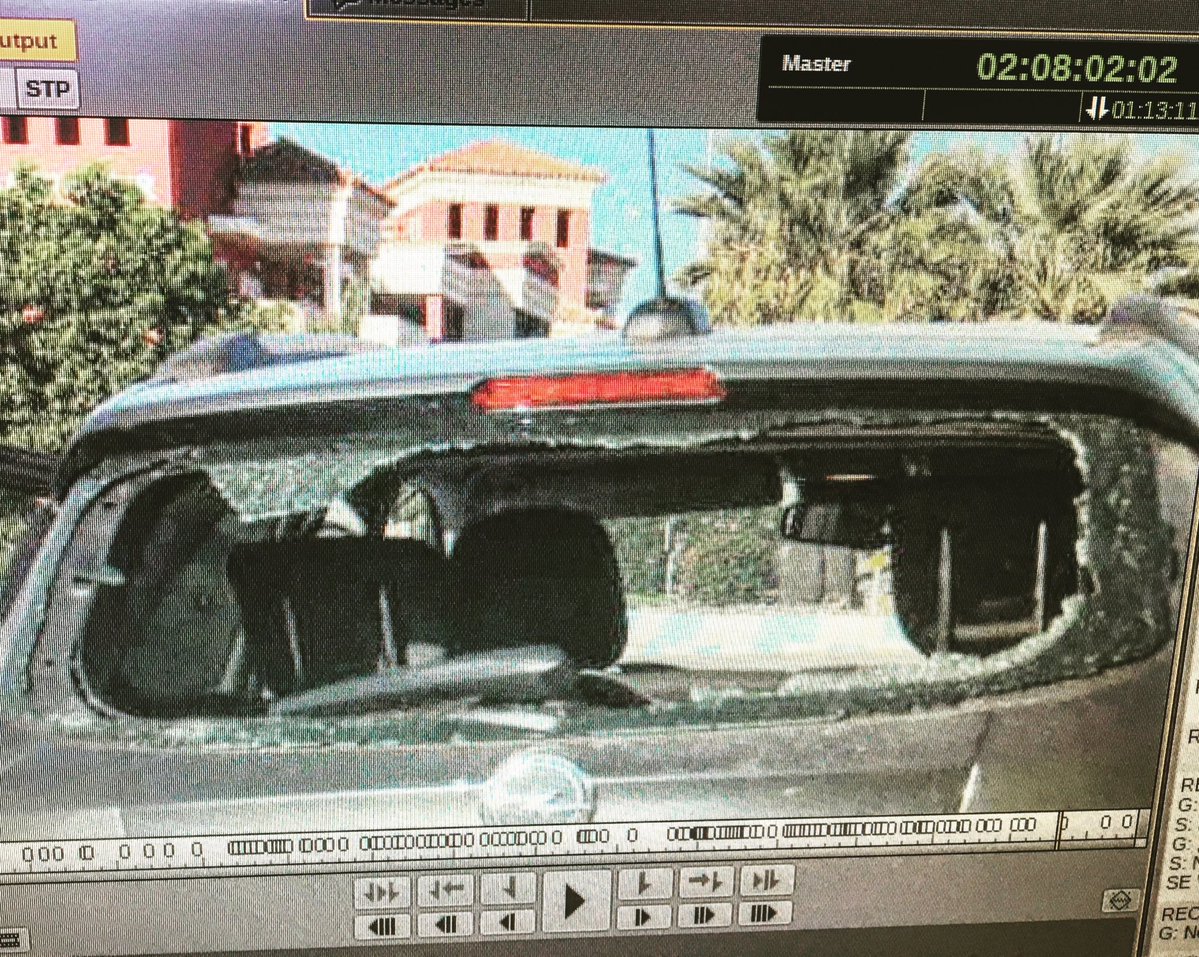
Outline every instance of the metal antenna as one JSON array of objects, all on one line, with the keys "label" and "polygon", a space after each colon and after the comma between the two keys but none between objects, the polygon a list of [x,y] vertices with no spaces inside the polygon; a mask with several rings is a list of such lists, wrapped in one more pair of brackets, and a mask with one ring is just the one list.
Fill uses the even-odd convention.
[{"label": "metal antenna", "polygon": [[656,154],[656,146],[654,129],[647,129],[647,138],[649,167],[652,202],[652,218],[655,252],[655,265],[658,288],[658,298],[662,300],[666,299],[667,294],[661,226]]}]

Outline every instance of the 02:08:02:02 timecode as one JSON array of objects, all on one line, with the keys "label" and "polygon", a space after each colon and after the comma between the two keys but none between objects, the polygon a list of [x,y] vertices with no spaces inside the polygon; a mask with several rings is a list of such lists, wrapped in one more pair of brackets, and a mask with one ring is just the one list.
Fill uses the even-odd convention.
[{"label": "02:08:02:02 timecode", "polygon": [[1093,54],[1084,57],[1065,52],[1043,52],[1032,55],[990,51],[981,53],[977,60],[977,79],[986,82],[1011,82],[1166,85],[1177,84],[1178,57],[1170,54],[1128,57],[1121,54]]}]

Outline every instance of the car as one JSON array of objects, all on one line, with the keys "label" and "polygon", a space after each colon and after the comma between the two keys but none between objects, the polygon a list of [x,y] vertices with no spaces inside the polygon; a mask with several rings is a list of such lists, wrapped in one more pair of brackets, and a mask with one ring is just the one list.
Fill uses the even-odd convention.
[{"label": "car", "polygon": [[680,328],[657,317],[605,338],[368,350],[266,338],[205,343],[96,409],[53,464],[12,451],[0,475],[43,498],[9,566],[0,649],[0,840],[317,830],[361,826],[436,827],[1149,806],[1156,777],[1199,465],[1199,340],[1186,315],[1163,302],[1127,300],[1101,326],[909,324],[863,331],[835,324],[743,331]]}]

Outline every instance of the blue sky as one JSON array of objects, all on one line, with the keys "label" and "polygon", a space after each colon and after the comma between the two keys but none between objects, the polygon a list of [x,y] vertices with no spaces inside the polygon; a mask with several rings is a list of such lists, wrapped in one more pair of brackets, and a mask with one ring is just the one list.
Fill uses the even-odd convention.
[{"label": "blue sky", "polygon": [[[653,294],[656,285],[652,267],[651,201],[644,129],[602,128],[470,126],[426,126],[280,123],[271,125],[275,136],[286,136],[328,156],[372,182],[382,184],[404,170],[435,155],[480,140],[500,138],[602,169],[610,178],[596,194],[592,241],[596,247],[636,258],[639,265],[630,275],[625,294],[625,309]],[[703,166],[725,139],[756,135],[750,132],[669,129],[657,131],[660,185],[664,209],[663,232],[667,274],[673,275],[699,252],[700,230],[697,221],[669,212],[672,199],[694,192],[698,183],[685,171],[685,165]],[[914,164],[932,152],[951,150],[973,143],[989,151],[1008,153],[1018,146],[1024,134],[921,132],[914,136],[912,151]],[[1138,147],[1145,152],[1166,148],[1194,152],[1199,159],[1199,137],[1160,134],[1135,137]]]}]

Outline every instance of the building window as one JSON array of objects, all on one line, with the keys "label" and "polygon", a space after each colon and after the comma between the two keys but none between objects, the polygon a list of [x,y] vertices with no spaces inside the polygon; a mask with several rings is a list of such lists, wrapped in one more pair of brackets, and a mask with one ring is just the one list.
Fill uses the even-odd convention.
[{"label": "building window", "polygon": [[515,323],[515,338],[546,338],[549,333],[547,322],[523,311],[517,311]]},{"label": "building window", "polygon": [[534,220],[535,210],[531,207],[522,207],[520,215],[520,237],[522,241],[532,241],[534,232]]},{"label": "building window", "polygon": [[570,237],[570,212],[566,210],[559,210],[557,215],[556,230],[556,244],[558,248],[565,248],[569,245]]},{"label": "building window", "polygon": [[105,144],[111,146],[128,146],[130,142],[129,122],[127,118],[105,118]]},{"label": "building window", "polygon": [[493,205],[489,205],[485,207],[484,230],[484,238],[487,240],[494,240],[498,239],[499,231],[499,210],[497,206]]},{"label": "building window", "polygon": [[22,116],[4,116],[3,121],[3,140],[4,144],[23,145],[28,143],[28,134],[27,119]]},{"label": "building window", "polygon": [[462,204],[450,204],[448,211],[448,219],[447,230],[448,238],[453,239],[461,239],[463,234],[463,208]]},{"label": "building window", "polygon": [[79,145],[81,141],[79,118],[72,116],[56,117],[55,123],[56,143],[60,145]]},{"label": "building window", "polygon": [[454,303],[447,303],[445,309],[443,335],[443,341],[450,342],[462,342],[465,337],[465,313],[462,307]]}]

